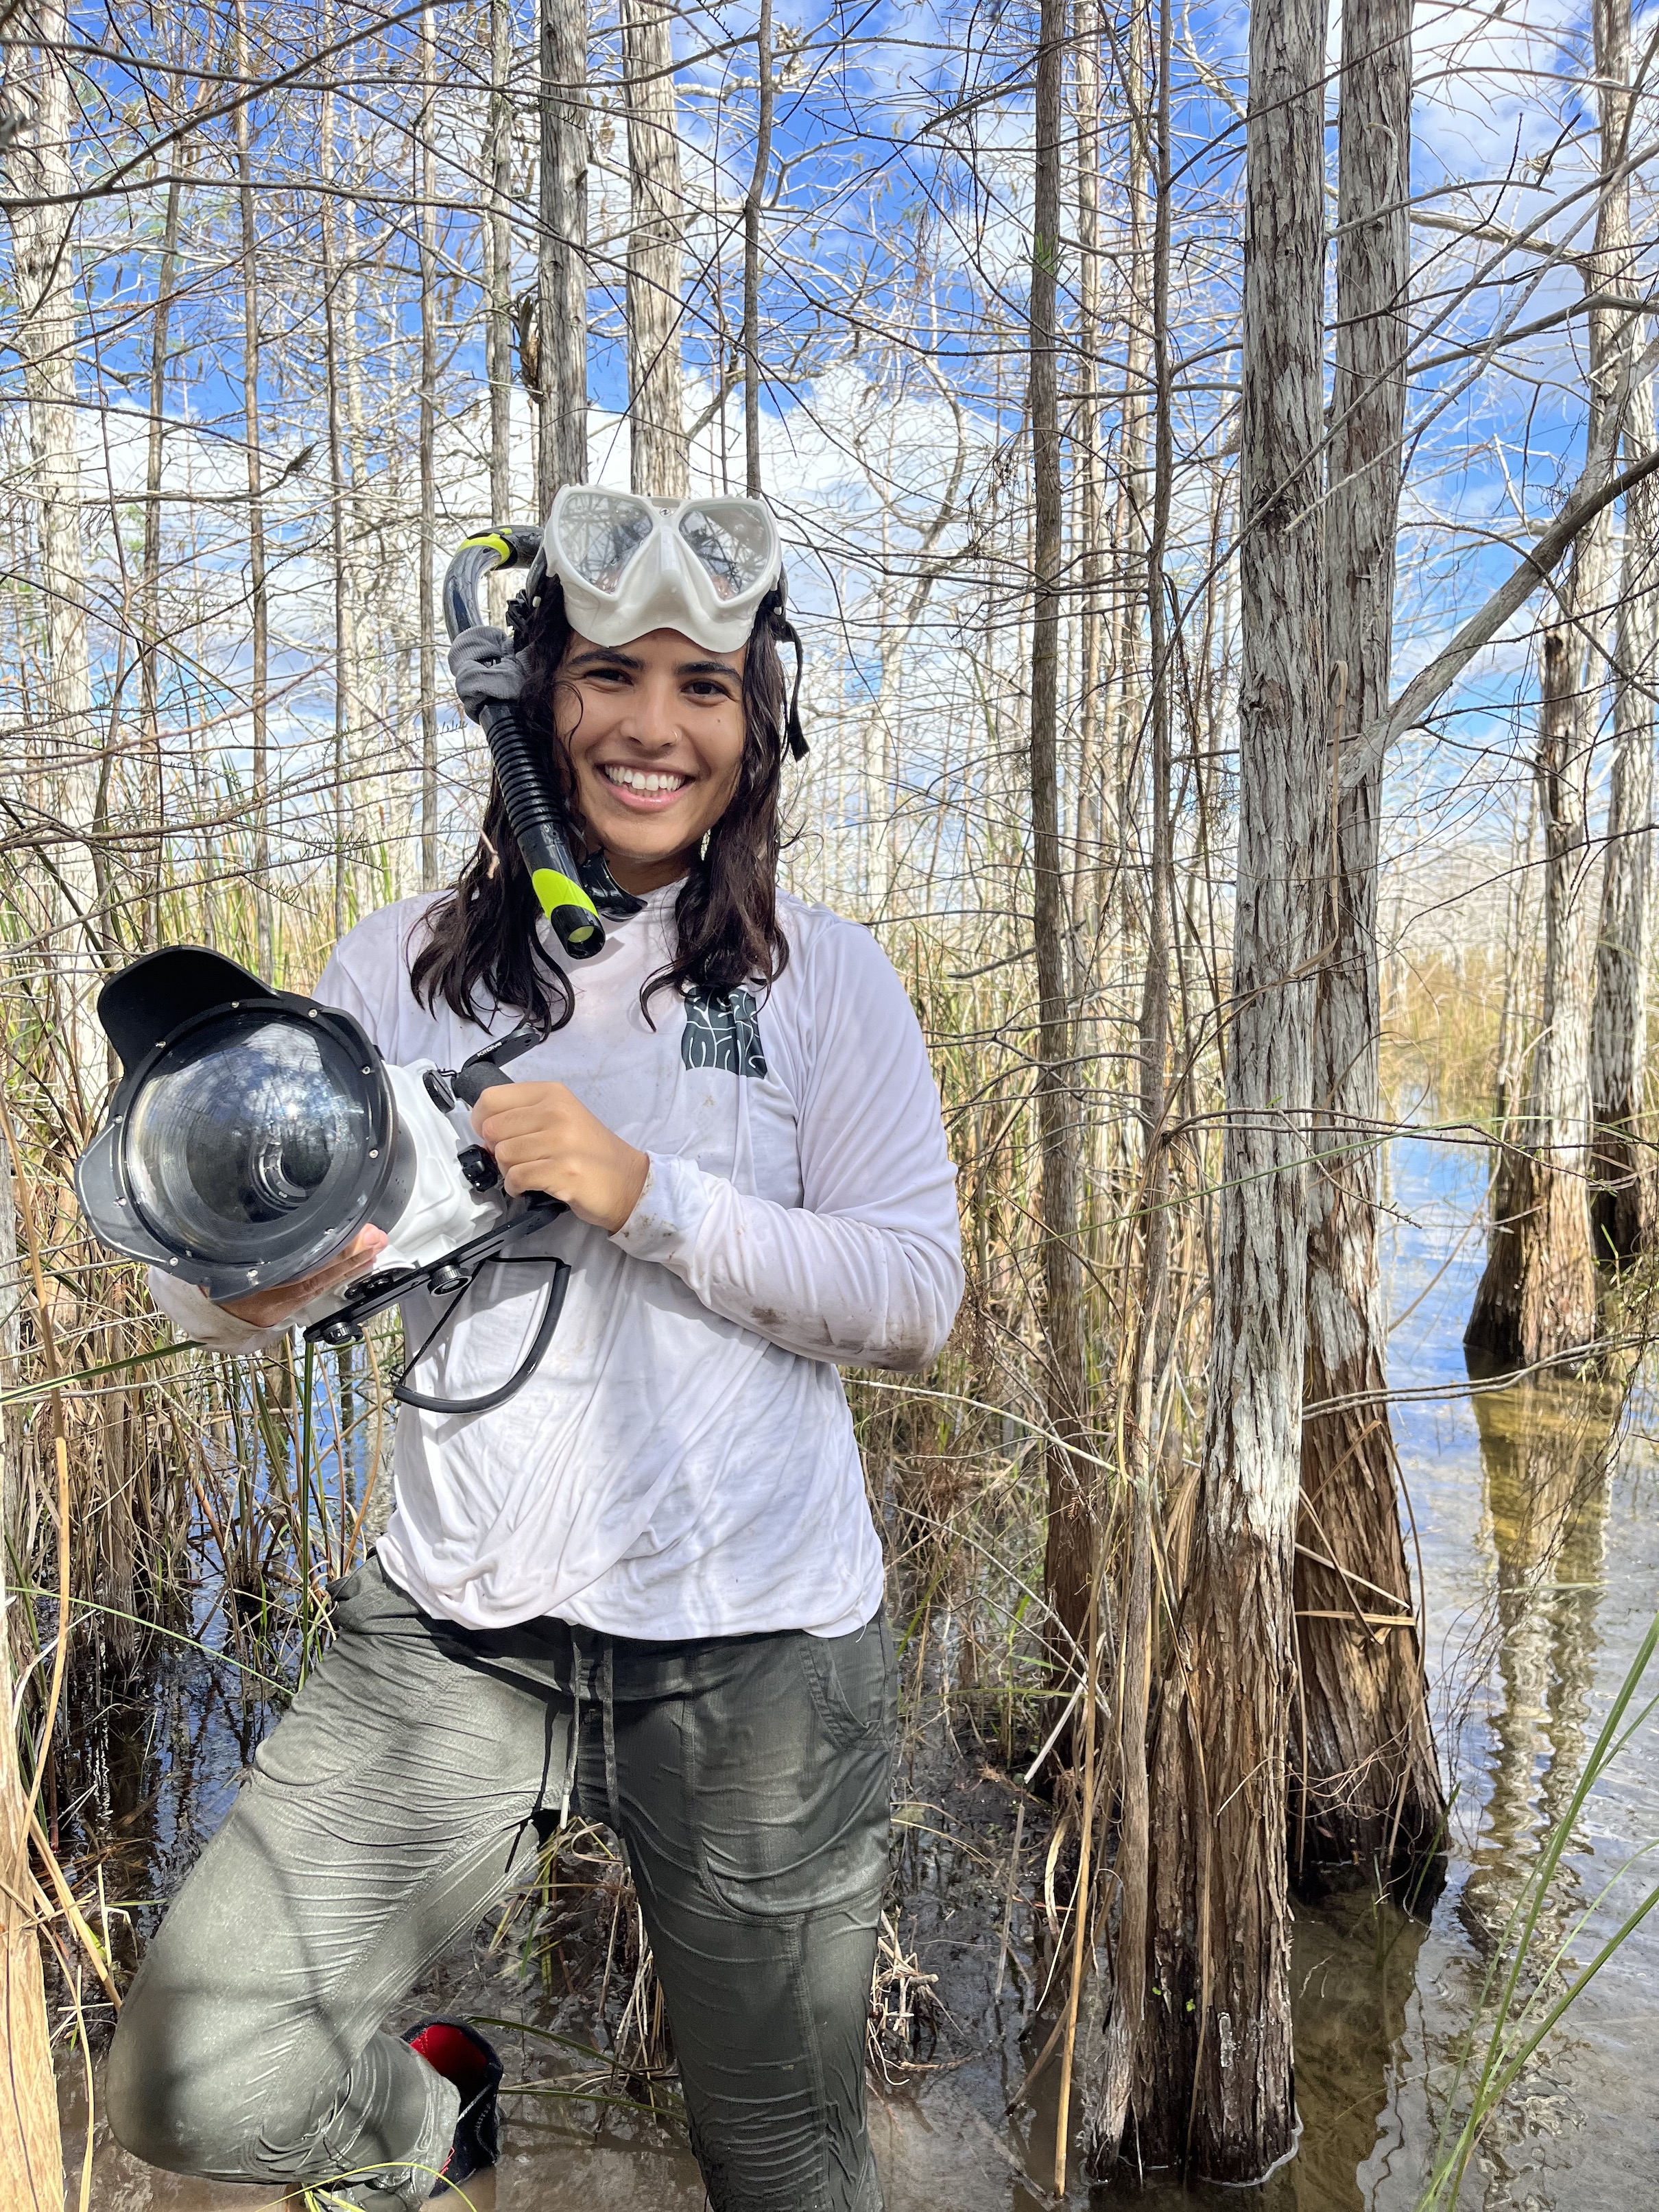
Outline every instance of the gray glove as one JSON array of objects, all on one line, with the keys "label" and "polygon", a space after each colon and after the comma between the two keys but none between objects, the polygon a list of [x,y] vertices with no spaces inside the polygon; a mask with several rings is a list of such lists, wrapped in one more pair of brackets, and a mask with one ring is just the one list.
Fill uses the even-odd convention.
[{"label": "gray glove", "polygon": [[477,720],[481,706],[487,702],[513,702],[520,696],[525,683],[525,670],[514,653],[507,631],[494,625],[478,624],[462,631],[449,649],[448,663],[461,704],[469,719]]}]

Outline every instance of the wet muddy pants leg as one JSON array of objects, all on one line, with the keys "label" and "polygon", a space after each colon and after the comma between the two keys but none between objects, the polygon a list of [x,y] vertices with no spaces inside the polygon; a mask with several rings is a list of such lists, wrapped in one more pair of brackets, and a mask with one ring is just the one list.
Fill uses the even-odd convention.
[{"label": "wet muddy pants leg", "polygon": [[131,1988],[110,2054],[107,2106],[117,2138],[152,2165],[270,2187],[330,2181],[370,2212],[401,2212],[426,2201],[450,2146],[459,2101],[455,2088],[380,2025],[430,1962],[534,1865],[538,1815],[549,1795],[556,1811],[568,1742],[568,1714],[531,1692],[478,1674],[446,1654],[426,1620],[372,1560],[337,1592],[337,1638],[255,1757],[251,1777],[171,1908]]},{"label": "wet muddy pants leg", "polygon": [[[426,1967],[532,1867],[562,1801],[574,1713],[569,1696],[495,1669],[485,1638],[458,1641],[424,1617],[371,1560],[337,1595],[337,1638],[256,1757],[252,1778],[177,1899],[131,1989],[110,2056],[107,2108],[118,2139],[156,2166],[230,2181],[331,2184],[366,2212],[406,2212],[427,2198],[452,2138],[457,2093],[380,2025]],[[883,1619],[830,1641],[793,1633],[660,1645],[576,1634],[583,1687],[575,1809],[615,1826],[628,1849],[669,2013],[696,2149],[714,2212],[881,2212],[865,2124],[864,2034],[885,1866],[894,1700],[894,1657]]]},{"label": "wet muddy pants leg", "polygon": [[[665,2000],[696,2153],[714,2212],[881,2212],[882,2199],[865,2124],[866,2030],[887,1858],[896,1673],[887,1623],[881,1615],[856,1634],[830,1640],[787,1633],[685,1645],[686,1695],[630,1702],[630,1675],[652,1663],[636,1644],[615,1647],[615,1777],[618,1816]],[[604,1804],[598,1717],[584,1712],[580,1764],[584,1810],[598,1814]]]}]

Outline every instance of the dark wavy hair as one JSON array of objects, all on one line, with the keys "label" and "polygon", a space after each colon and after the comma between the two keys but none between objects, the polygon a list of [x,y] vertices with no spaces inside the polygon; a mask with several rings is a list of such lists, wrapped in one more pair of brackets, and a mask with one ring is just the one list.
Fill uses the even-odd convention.
[{"label": "dark wavy hair", "polygon": [[[745,652],[741,688],[745,739],[736,789],[683,884],[675,905],[675,951],[671,963],[647,979],[640,997],[649,1019],[649,996],[663,988],[722,997],[749,981],[769,985],[787,964],[788,951],[776,912],[776,869],[781,848],[780,788],[787,690],[776,642],[783,603],[775,592],[761,607]],[[477,1023],[497,1007],[514,1012],[550,1033],[570,1020],[574,1001],[568,979],[538,927],[541,913],[493,774],[478,843],[455,885],[428,912],[425,941],[410,965],[413,994],[430,1011],[441,1000],[461,1018]],[[522,594],[507,609],[514,647],[526,669],[519,711],[532,737],[543,742],[546,769],[579,851],[586,836],[568,754],[556,731],[555,699],[572,630],[558,580],[549,577],[528,606]]]}]

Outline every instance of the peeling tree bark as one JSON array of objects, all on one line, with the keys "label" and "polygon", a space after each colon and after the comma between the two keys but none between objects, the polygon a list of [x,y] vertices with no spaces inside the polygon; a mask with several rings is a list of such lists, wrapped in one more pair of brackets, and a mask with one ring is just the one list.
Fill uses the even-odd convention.
[{"label": "peeling tree bark", "polygon": [[1206,1430],[1188,1577],[1158,1724],[1152,1785],[1150,1996],[1134,2087],[1139,2148],[1148,2162],[1182,2161],[1206,2179],[1255,2181],[1294,2146],[1285,1768],[1293,1674],[1292,1560],[1300,1455],[1314,989],[1328,842],[1328,752],[1322,666],[1318,456],[1322,434],[1323,117],[1325,10],[1317,0],[1281,0],[1252,9],[1247,148],[1243,355],[1239,846],[1224,1159]]},{"label": "peeling tree bark", "polygon": [[[1653,570],[1659,550],[1659,492],[1650,478],[1627,495],[1613,659],[1614,739],[1589,1048],[1594,1137],[1592,1224],[1596,1256],[1626,1262],[1652,1243],[1656,1228],[1655,1176],[1642,1135],[1646,1052],[1646,972],[1650,956],[1654,715],[1651,700],[1659,635],[1659,605]],[[1595,28],[1603,165],[1620,159],[1630,117],[1630,0],[1595,0]],[[1600,289],[1622,289],[1632,279],[1629,177],[1622,173],[1607,191],[1599,222],[1595,281]],[[1627,396],[1622,435],[1626,465],[1651,452],[1655,435],[1652,380],[1644,376]],[[1617,325],[1608,337],[1616,386],[1644,340],[1644,318]]]},{"label": "peeling tree bark", "polygon": [[540,18],[541,61],[538,386],[539,393],[538,468],[538,513],[545,516],[561,484],[585,483],[587,473],[586,276],[588,142],[586,109],[588,20],[586,0],[543,0]]},{"label": "peeling tree bark", "polygon": [[664,0],[623,0],[623,54],[630,185],[630,222],[626,281],[631,486],[638,493],[679,499],[689,491],[689,443],[684,428],[680,335],[684,201],[672,71],[672,14]]},{"label": "peeling tree bark", "polygon": [[1073,1072],[1057,750],[1063,514],[1060,444],[1056,299],[1062,158],[1062,65],[1066,23],[1066,0],[1042,0],[1036,73],[1035,184],[1030,289],[1030,409],[1034,472],[1033,563],[1034,586],[1030,738],[1030,779],[1038,1020],[1036,1091],[1041,1153],[1040,1228],[1044,1290],[1042,1356],[1047,1422],[1045,1591],[1060,1630],[1052,1642],[1061,1674],[1074,1673],[1085,1632],[1093,1559],[1092,1498],[1086,1464],[1069,1448],[1080,1440],[1085,1364],[1079,1211],[1079,1113]]},{"label": "peeling tree bark", "polygon": [[[1296,1589],[1298,1701],[1291,1738],[1291,1865],[1297,1880],[1346,1863],[1383,1879],[1437,1846],[1445,1809],[1429,1727],[1426,1690],[1400,1518],[1396,1456],[1385,1397],[1387,1324],[1378,1284],[1376,1237],[1379,994],[1376,923],[1382,762],[1340,800],[1331,833],[1328,957],[1320,968],[1315,1036],[1316,1165],[1310,1188],[1307,1395],[1310,1405],[1364,1396],[1371,1401],[1310,1413],[1304,1424]],[[1346,0],[1340,112],[1336,325],[1326,527],[1326,635],[1334,743],[1387,709],[1408,339],[1411,0]],[[1386,1629],[1367,1617],[1391,1610],[1403,1625]]]}]

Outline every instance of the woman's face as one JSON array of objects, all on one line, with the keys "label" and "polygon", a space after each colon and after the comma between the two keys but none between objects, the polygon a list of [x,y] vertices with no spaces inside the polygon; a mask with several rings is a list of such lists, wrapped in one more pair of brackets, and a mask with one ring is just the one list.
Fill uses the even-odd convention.
[{"label": "woman's face", "polygon": [[555,696],[556,723],[573,768],[577,807],[622,887],[637,893],[657,888],[684,873],[705,834],[724,811],[735,792],[745,740],[742,689],[743,651],[714,653],[673,629],[659,629],[618,648],[603,647],[573,632],[559,669]]}]

